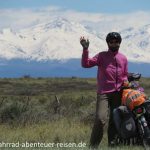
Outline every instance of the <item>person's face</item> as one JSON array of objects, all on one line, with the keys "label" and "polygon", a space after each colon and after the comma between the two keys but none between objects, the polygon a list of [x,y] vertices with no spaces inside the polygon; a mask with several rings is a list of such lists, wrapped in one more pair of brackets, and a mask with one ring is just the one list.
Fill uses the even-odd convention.
[{"label": "person's face", "polygon": [[112,40],[108,42],[108,46],[110,50],[114,52],[119,50],[120,44],[116,39],[112,39]]},{"label": "person's face", "polygon": [[120,43],[115,39],[111,40],[108,44],[109,44],[109,46],[115,47],[116,46],[120,46]]}]

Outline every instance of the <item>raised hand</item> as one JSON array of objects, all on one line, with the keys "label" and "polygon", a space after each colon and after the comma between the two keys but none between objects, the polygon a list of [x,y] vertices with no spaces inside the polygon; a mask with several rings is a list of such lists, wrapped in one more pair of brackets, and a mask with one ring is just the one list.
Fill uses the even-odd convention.
[{"label": "raised hand", "polygon": [[83,35],[80,39],[80,44],[82,45],[83,49],[88,49],[89,45],[90,41],[89,43],[89,40],[84,38],[84,37]]}]

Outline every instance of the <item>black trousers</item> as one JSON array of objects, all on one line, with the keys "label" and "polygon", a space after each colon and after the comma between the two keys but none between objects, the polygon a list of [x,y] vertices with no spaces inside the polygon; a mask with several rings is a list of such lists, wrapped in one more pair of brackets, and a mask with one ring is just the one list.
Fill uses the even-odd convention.
[{"label": "black trousers", "polygon": [[92,131],[90,141],[90,147],[92,147],[97,148],[101,141],[103,137],[104,126],[106,125],[107,120],[109,120],[108,125],[107,133],[108,137],[108,144],[112,144],[110,143],[115,139],[117,131],[116,130],[115,126],[113,122],[113,109],[121,105],[121,97],[122,93],[121,91],[119,91],[114,92],[106,94],[97,94],[96,112],[96,115],[93,128]]}]

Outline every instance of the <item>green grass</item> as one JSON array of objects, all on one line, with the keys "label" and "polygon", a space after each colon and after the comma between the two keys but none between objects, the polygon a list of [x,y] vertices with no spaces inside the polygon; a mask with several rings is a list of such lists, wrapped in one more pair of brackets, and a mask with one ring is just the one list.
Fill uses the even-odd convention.
[{"label": "green grass", "polygon": [[18,140],[21,142],[27,141],[31,142],[36,141],[47,142],[51,141],[52,142],[79,142],[82,140],[86,140],[87,143],[87,138],[85,138],[89,136],[89,133],[90,129],[87,125],[73,121],[72,122],[66,119],[61,119],[61,120],[49,123],[39,124],[24,127],[20,127],[12,128],[10,126],[6,125],[1,125],[0,128],[0,140],[3,140],[9,142],[17,142]]},{"label": "green grass", "polygon": [[[69,149],[73,150],[77,149],[75,147],[67,148],[66,147],[60,148],[56,148],[59,146],[55,146],[58,144],[61,143],[65,144],[66,143],[74,143],[78,144],[82,142],[86,144],[86,146],[78,149],[89,149],[89,139],[91,130],[90,126],[80,123],[76,123],[75,121],[70,122],[66,119],[62,119],[57,122],[48,123],[29,126],[23,127],[12,128],[9,126],[5,125],[1,125],[0,128],[0,141],[4,141],[8,143],[27,143],[35,143],[39,142],[40,143],[55,143],[54,147],[50,148],[40,148],[43,149],[49,149],[47,150],[54,149]],[[113,150],[117,149],[120,150],[120,149],[129,150],[134,148],[134,150],[141,150],[142,148],[143,147],[129,146],[119,146],[112,149]],[[100,146],[99,145],[99,149],[108,149],[107,145],[106,134],[105,134],[102,142]],[[26,148],[24,149],[28,149],[32,150],[36,148]],[[18,148],[17,149],[21,150],[25,148]],[[6,150],[9,149],[14,149],[12,148],[5,148]]]},{"label": "green grass", "polygon": [[[0,79],[0,141],[7,142],[25,142],[27,141],[32,143],[36,142],[51,143],[80,143],[81,141],[87,145],[83,150],[88,149],[89,141],[94,119],[96,99],[96,79],[92,78],[85,79],[81,78],[26,78],[10,79],[4,78],[6,79]],[[150,97],[150,78],[141,78],[141,84],[145,89],[146,94]],[[117,147],[113,148],[120,150],[121,149],[128,150],[132,149],[137,150],[143,149],[141,147],[129,146],[125,146],[121,147]],[[99,148],[100,149],[108,150],[107,143],[107,138],[106,133]],[[60,106],[58,110],[59,111],[55,111],[55,105],[56,101],[55,96],[57,96],[60,102]],[[21,148],[21,147],[17,150],[28,149],[32,150],[36,148]],[[74,147],[68,149],[75,150],[79,149]],[[45,148],[46,149],[59,149],[56,147],[51,148]],[[16,148],[0,148],[0,149],[16,149]],[[65,148],[58,148],[61,149],[67,149],[65,146]],[[44,150],[44,148],[40,149]]]}]

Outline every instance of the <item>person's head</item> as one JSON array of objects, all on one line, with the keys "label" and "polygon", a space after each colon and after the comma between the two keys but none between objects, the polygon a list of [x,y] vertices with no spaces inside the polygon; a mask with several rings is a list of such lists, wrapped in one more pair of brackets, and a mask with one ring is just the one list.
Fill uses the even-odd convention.
[{"label": "person's head", "polygon": [[108,33],[106,37],[106,41],[108,45],[109,50],[113,51],[114,52],[118,51],[121,43],[122,39],[120,34],[116,32],[111,32],[109,33]]}]

